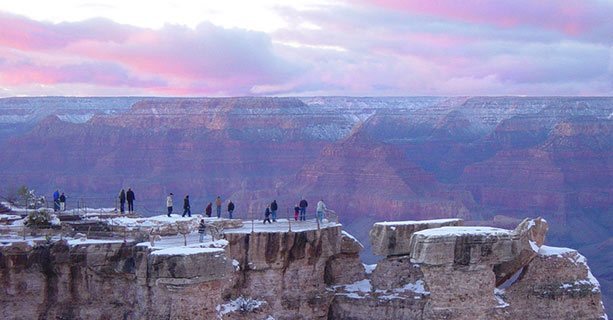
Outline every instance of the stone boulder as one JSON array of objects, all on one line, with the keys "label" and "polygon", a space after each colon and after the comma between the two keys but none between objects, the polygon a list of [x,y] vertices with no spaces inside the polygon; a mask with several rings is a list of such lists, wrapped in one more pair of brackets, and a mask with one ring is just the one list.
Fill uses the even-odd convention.
[{"label": "stone boulder", "polygon": [[350,234],[345,231],[342,231],[341,246],[341,253],[350,254],[358,254],[363,250],[364,246],[354,237]]},{"label": "stone boulder", "polygon": [[410,244],[410,250],[411,262],[436,266],[447,266],[492,265],[511,260],[516,256],[514,251],[515,233],[509,230],[487,227],[440,227],[442,228],[429,229],[416,232],[412,236]]},{"label": "stone boulder", "polygon": [[601,290],[598,282],[591,273],[585,258],[574,249],[541,246],[536,257],[529,263],[515,283],[508,283],[506,287],[501,287],[499,296],[504,302],[505,308],[499,311],[504,313],[506,319],[606,319],[605,311],[601,299]]},{"label": "stone boulder", "polygon": [[373,254],[380,256],[409,255],[411,251],[410,241],[413,233],[423,230],[447,226],[463,226],[463,219],[436,219],[434,220],[411,221],[381,222],[375,223],[369,233],[370,241],[372,245],[372,250]]},{"label": "stone boulder", "polygon": [[363,245],[349,233],[342,231],[340,253],[333,256],[326,262],[326,267],[324,277],[327,285],[331,285],[348,284],[365,278],[365,268],[361,261],[359,254],[363,248]]},{"label": "stone boulder", "polygon": [[513,232],[517,235],[517,239],[514,244],[514,251],[516,252],[516,256],[512,260],[504,262],[495,266],[494,271],[496,275],[496,282],[497,286],[500,285],[506,281],[527,264],[536,256],[540,246],[544,244],[546,234],[548,230],[548,226],[547,221],[539,217],[535,219],[525,219],[517,226]]}]

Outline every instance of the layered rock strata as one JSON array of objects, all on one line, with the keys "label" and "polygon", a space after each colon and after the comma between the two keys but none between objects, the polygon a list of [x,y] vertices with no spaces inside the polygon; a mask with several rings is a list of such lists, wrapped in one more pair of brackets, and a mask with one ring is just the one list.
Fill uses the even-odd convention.
[{"label": "layered rock strata", "polygon": [[[6,319],[354,319],[606,319],[598,282],[592,275],[583,256],[574,250],[543,246],[547,225],[542,219],[526,219],[513,230],[486,227],[438,226],[410,233],[409,239],[400,239],[403,254],[389,254],[374,267],[362,265],[358,257],[363,246],[337,224],[329,223],[317,229],[304,225],[293,232],[283,231],[278,227],[258,228],[251,232],[246,228],[225,230],[225,240],[187,246],[174,245],[163,247],[119,240],[49,240],[0,242],[0,280],[3,290],[0,295],[0,317]],[[375,233],[382,237],[398,237],[390,231]],[[403,225],[420,224],[406,221]],[[374,239],[389,244],[390,240]]]}]

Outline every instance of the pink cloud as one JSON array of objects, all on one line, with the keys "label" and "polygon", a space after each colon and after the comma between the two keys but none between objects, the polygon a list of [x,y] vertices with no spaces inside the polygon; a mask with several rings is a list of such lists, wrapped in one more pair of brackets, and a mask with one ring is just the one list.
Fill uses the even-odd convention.
[{"label": "pink cloud", "polygon": [[[194,29],[185,27],[168,25],[159,30],[146,29],[122,25],[103,19],[96,19],[79,22],[57,24],[34,21],[23,17],[0,13],[0,49],[12,50],[10,61],[0,65],[0,84],[13,85],[30,81],[45,84],[73,82],[140,87],[149,87],[153,92],[191,94],[243,94],[256,85],[263,83],[280,83],[288,79],[298,68],[274,54],[270,38],[263,33],[234,29],[225,29],[205,22]],[[73,57],[81,63],[65,63]],[[166,87],[160,80],[164,76]],[[65,61],[60,65],[56,65],[58,61]]]},{"label": "pink cloud", "polygon": [[576,36],[583,34],[590,34],[598,30],[608,30],[609,37],[613,29],[611,18],[613,14],[613,6],[610,2],[589,0],[585,1],[565,0],[547,0],[535,1],[531,0],[501,1],[466,0],[467,1],[441,0],[424,1],[418,0],[363,0],[362,2],[374,6],[396,10],[418,15],[422,15],[468,23],[492,25],[503,28],[509,28],[525,26],[541,28],[561,32],[567,35]]}]

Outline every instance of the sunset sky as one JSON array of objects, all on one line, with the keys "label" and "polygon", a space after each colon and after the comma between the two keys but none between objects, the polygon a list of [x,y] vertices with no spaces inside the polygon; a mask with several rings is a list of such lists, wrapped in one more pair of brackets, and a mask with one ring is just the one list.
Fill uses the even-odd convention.
[{"label": "sunset sky", "polygon": [[613,0],[521,0],[501,1],[469,0],[386,0],[208,1],[185,0],[152,1],[0,0],[0,96],[83,95],[109,96],[144,95],[169,96],[316,95],[386,96],[395,95],[613,95]]}]

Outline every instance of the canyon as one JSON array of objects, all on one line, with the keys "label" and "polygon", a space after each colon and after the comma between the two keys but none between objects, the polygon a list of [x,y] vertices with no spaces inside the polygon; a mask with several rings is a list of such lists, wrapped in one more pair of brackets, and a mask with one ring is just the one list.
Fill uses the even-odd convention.
[{"label": "canyon", "polygon": [[115,206],[117,192],[124,186],[136,190],[136,211],[146,216],[163,212],[165,195],[170,192],[183,196],[189,193],[194,211],[201,212],[206,204],[219,194],[237,204],[235,215],[240,218],[259,216],[266,205],[276,198],[284,218],[302,196],[310,201],[309,214],[313,214],[312,206],[321,198],[338,213],[345,228],[366,246],[361,255],[366,262],[377,261],[367,240],[372,225],[378,221],[460,218],[473,225],[487,225],[512,229],[526,216],[541,216],[549,222],[548,244],[576,248],[589,259],[592,270],[601,283],[605,305],[613,303],[612,209],[613,199],[613,97],[325,97],[159,98],[155,97],[89,98],[0,98],[0,191],[26,184],[49,197],[56,187],[67,193],[69,208],[78,201],[97,206]]}]

